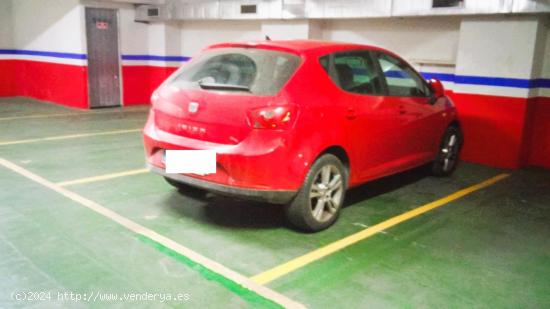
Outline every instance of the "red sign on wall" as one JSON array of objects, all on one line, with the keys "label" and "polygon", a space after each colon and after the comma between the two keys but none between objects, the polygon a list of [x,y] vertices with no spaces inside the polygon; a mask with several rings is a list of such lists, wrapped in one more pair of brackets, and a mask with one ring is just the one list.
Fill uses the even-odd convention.
[{"label": "red sign on wall", "polygon": [[105,21],[96,21],[96,28],[101,30],[105,30],[109,28],[109,23]]}]

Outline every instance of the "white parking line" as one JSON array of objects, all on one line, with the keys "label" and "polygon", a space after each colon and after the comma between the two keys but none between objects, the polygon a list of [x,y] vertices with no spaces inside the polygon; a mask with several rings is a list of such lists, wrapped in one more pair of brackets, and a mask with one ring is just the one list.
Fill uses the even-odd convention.
[{"label": "white parking line", "polygon": [[148,106],[147,109],[143,108],[144,109],[126,110],[117,110],[113,111],[109,110],[99,111],[74,112],[56,113],[46,114],[30,115],[18,116],[0,117],[0,121],[16,120],[27,119],[52,118],[72,116],[82,116],[104,114],[115,114],[138,113],[144,113],[148,111]]},{"label": "white parking line", "polygon": [[143,129],[135,128],[137,129],[121,130],[110,131],[102,132],[96,132],[77,134],[66,135],[45,137],[41,138],[27,139],[10,141],[0,142],[0,146],[12,145],[19,144],[24,144],[38,142],[49,141],[70,139],[99,136],[123,134],[139,132]]},{"label": "white parking line", "polygon": [[305,308],[303,305],[292,300],[283,295],[268,288],[255,283],[246,277],[176,242],[121,215],[97,203],[83,197],[43,178],[7,160],[0,158],[0,165],[64,196],[115,222],[129,230],[146,237],[182,255],[195,262],[263,297],[277,303],[286,308]]},{"label": "white parking line", "polygon": [[70,186],[72,185],[88,183],[100,181],[116,178],[129,176],[141,174],[149,172],[149,169],[138,169],[132,170],[122,172],[106,174],[102,175],[84,178],[77,179],[66,181],[56,183],[57,185],[62,186]]}]

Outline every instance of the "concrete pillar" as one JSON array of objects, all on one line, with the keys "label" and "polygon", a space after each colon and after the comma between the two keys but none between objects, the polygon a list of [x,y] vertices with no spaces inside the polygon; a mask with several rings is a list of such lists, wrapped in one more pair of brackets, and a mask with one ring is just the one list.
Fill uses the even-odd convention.
[{"label": "concrete pillar", "polygon": [[525,133],[527,151],[525,157],[527,164],[541,167],[550,168],[550,15],[540,20],[534,55],[534,60],[532,76],[535,86],[531,89],[528,108],[528,114],[526,118],[526,135]]},{"label": "concrete pillar", "polygon": [[180,28],[177,23],[155,23],[148,26],[148,53],[153,58],[149,60],[149,66],[148,71],[150,92],[154,91],[181,63],[179,62],[170,61],[164,57],[169,56],[181,56],[181,37]]},{"label": "concrete pillar", "polygon": [[527,119],[529,115],[530,98],[537,89],[531,89],[531,84],[541,62],[534,56],[540,52],[540,40],[541,22],[539,17],[532,17],[483,17],[465,18],[461,24],[455,79],[454,98],[458,108],[465,137],[465,141],[462,157],[466,160],[500,167],[517,168],[526,164],[525,152],[527,147]]},{"label": "concrete pillar", "polygon": [[155,23],[149,25],[148,30],[148,49],[150,55],[181,55],[181,40],[180,29],[178,25],[173,23]]}]

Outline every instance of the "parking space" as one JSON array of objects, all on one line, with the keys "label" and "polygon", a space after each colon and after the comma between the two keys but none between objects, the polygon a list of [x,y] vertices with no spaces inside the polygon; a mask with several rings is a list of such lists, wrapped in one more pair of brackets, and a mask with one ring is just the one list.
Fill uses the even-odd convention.
[{"label": "parking space", "polygon": [[547,279],[549,275],[549,245],[547,240],[550,230],[547,224],[550,212],[548,191],[550,185],[548,173],[533,170],[517,173],[493,186],[387,230],[269,284],[269,286],[313,307],[324,307],[327,302],[336,299],[343,299],[352,307],[475,307],[482,304],[492,307],[545,307],[549,302]]},{"label": "parking space", "polygon": [[[86,306],[85,302],[58,298],[58,293],[93,293],[97,294],[134,293],[138,291],[176,295],[182,294],[191,306],[204,306],[214,304],[228,304],[232,307],[239,307],[246,304],[245,300],[224,287],[215,280],[207,280],[196,269],[185,264],[146,244],[133,233],[55,192],[3,168],[0,174],[0,186],[10,190],[2,190],[2,200],[0,212],[0,249],[8,258],[0,262],[1,290],[15,293],[35,291],[51,292],[48,306]],[[3,307],[16,305],[21,303],[9,295],[4,295],[0,302]],[[157,301],[135,303],[141,307],[161,306],[163,302]],[[27,304],[43,305],[44,301],[35,300],[22,303]],[[123,303],[104,301],[112,304]]]},{"label": "parking space", "polygon": [[[161,177],[144,171],[143,148],[139,129],[146,119],[146,109],[77,112],[30,101],[21,104],[20,99],[5,99],[0,106],[1,115],[35,116],[67,113],[54,119],[37,117],[0,120],[0,143],[72,134],[99,133],[95,135],[1,145],[0,158],[64,188],[164,237],[253,280],[255,276],[407,212],[441,199],[509,171],[463,163],[451,178],[432,178],[422,168],[366,184],[349,192],[340,220],[330,229],[314,234],[300,233],[286,225],[281,207],[211,195],[201,197],[182,194],[167,184]],[[325,256],[265,282],[265,286],[309,307],[324,307],[344,299],[349,306],[470,306],[481,303],[507,307],[529,306],[542,307],[550,304],[546,279],[550,276],[548,235],[550,173],[541,170],[529,169],[516,172],[485,187],[474,190],[457,199],[442,202],[440,207],[410,218]],[[2,281],[3,289],[97,291],[158,291],[189,294],[189,305],[270,306],[277,302],[225,283],[204,266],[197,265],[191,259],[131,230],[2,165],[0,169],[1,192],[0,227],[1,251],[9,252],[10,259],[3,261],[0,270],[8,279]],[[15,123],[33,129],[22,132],[15,129]],[[117,130],[121,133],[99,134]]]}]

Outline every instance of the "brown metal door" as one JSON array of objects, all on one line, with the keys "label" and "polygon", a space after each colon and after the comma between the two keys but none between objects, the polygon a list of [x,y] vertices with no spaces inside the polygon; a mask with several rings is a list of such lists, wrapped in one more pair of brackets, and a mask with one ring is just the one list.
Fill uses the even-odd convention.
[{"label": "brown metal door", "polygon": [[91,8],[86,8],[85,12],[86,20],[87,47],[88,57],[88,87],[90,103],[90,108],[118,106],[121,106],[120,79],[119,54],[118,33],[117,11],[113,9]]}]

